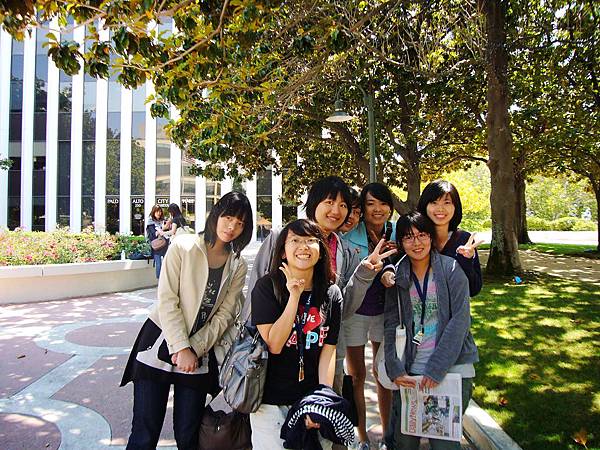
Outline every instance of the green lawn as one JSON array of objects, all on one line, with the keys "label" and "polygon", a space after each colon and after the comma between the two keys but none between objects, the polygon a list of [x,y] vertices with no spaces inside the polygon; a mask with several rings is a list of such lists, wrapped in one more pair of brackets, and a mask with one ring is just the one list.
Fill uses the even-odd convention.
[{"label": "green lawn", "polygon": [[[580,256],[593,259],[600,259],[600,254],[596,250],[594,245],[563,244],[562,244],[535,243],[533,244],[523,244],[519,245],[519,250],[532,250],[543,253],[547,253],[556,255],[573,256]],[[490,246],[489,244],[482,244],[479,248],[483,250],[489,250]]]},{"label": "green lawn", "polygon": [[574,442],[572,436],[583,428],[588,434],[588,448],[600,449],[600,299],[597,286],[553,277],[528,275],[525,282],[518,285],[496,279],[486,279],[483,291],[472,300],[473,333],[479,347],[481,360],[477,367],[475,400],[492,415],[501,426],[526,450],[556,450],[584,448]]}]

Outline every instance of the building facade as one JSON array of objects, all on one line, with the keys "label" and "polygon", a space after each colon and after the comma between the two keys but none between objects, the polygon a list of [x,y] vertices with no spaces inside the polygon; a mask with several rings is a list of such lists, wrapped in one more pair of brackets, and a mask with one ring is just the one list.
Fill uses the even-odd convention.
[{"label": "building facade", "polygon": [[[179,204],[184,214],[196,229],[201,230],[208,212],[220,196],[234,188],[232,179],[217,182],[190,175],[190,169],[195,162],[168,140],[164,130],[166,119],[153,119],[145,99],[154,92],[151,83],[134,90],[124,89],[113,75],[109,80],[93,79],[82,71],[71,77],[58,69],[47,55],[47,48],[43,46],[47,30],[37,29],[21,43],[0,28],[0,158],[10,158],[12,165],[9,170],[0,170],[0,228],[50,231],[59,226],[67,226],[75,232],[91,226],[98,231],[144,234],[145,222],[153,205]],[[254,211],[255,239],[263,237],[272,226],[277,227],[298,214],[296,208],[281,205],[282,179],[268,170],[235,187],[248,195]],[[84,31],[81,27],[60,35],[62,40],[73,40],[84,46]],[[110,36],[107,31],[101,31],[101,39],[108,40]],[[161,25],[167,33],[171,24]],[[171,117],[176,118],[177,111],[173,108]]]}]

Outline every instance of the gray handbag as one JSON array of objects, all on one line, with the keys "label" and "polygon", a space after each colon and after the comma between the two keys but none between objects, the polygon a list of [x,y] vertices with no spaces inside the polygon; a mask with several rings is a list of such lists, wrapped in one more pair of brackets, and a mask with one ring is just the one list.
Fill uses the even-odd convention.
[{"label": "gray handbag", "polygon": [[242,325],[237,336],[225,357],[219,373],[219,383],[223,390],[223,396],[226,403],[234,410],[241,413],[251,413],[257,411],[261,404],[266,375],[268,356],[268,348],[256,328]]}]

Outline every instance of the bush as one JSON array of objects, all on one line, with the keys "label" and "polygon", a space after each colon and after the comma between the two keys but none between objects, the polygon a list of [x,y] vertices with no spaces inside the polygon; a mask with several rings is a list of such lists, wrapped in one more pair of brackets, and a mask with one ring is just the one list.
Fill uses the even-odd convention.
[{"label": "bush", "polygon": [[552,222],[545,219],[540,218],[536,217],[527,217],[527,229],[530,231],[546,231],[553,230]]},{"label": "bush", "polygon": [[119,248],[118,255],[120,256],[121,252],[125,253],[126,258],[137,259],[141,259],[144,257],[150,257],[151,253],[151,249],[150,245],[146,240],[144,236],[118,235],[117,240]]},{"label": "bush", "polygon": [[464,216],[459,226],[460,228],[470,232],[475,232],[489,230],[491,227],[491,220],[485,219],[487,220],[483,220],[468,218],[464,218]]},{"label": "bush", "polygon": [[596,231],[596,223],[592,221],[584,219],[572,217],[563,217],[553,221],[549,221],[538,217],[527,217],[527,226],[530,231]]},{"label": "bush", "polygon": [[0,232],[0,266],[15,265],[29,265],[75,263],[101,261],[113,259],[121,253],[115,237],[108,234],[96,234],[91,230],[86,230],[81,233],[69,233],[65,227],[52,232],[28,232],[20,230]]}]

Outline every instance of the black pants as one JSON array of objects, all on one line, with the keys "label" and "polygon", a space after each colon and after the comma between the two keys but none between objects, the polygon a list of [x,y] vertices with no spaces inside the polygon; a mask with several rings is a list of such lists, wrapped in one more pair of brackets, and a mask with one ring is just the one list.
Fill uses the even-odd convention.
[{"label": "black pants", "polygon": [[[144,379],[134,381],[134,400],[132,430],[126,449],[131,450],[155,450],[159,439],[165,416],[170,387],[170,383],[162,383]],[[207,395],[206,391],[198,390],[185,386],[174,384],[174,411],[173,424],[175,439],[179,450],[197,450],[199,428],[204,410]]]}]

